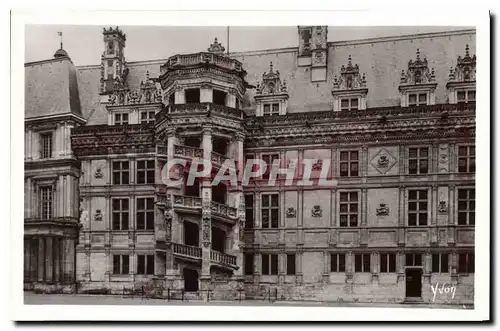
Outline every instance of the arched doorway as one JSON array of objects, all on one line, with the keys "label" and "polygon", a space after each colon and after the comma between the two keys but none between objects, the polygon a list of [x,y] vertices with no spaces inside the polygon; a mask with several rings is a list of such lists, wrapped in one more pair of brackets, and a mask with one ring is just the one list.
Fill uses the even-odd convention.
[{"label": "arched doorway", "polygon": [[187,292],[194,292],[198,291],[199,287],[198,280],[198,272],[195,270],[187,268],[183,268],[184,284],[184,290]]}]

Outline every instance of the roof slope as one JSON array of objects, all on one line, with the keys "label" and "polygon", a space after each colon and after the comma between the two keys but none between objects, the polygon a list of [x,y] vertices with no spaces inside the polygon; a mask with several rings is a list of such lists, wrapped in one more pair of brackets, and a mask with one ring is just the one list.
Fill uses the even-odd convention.
[{"label": "roof slope", "polygon": [[32,118],[72,113],[82,117],[81,106],[78,84],[77,69],[68,57],[62,57],[56,59],[25,64],[25,118]]}]

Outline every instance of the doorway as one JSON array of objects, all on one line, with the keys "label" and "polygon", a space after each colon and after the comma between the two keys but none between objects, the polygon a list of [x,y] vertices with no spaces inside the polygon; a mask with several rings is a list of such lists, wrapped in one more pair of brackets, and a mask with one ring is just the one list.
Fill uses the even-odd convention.
[{"label": "doorway", "polygon": [[192,222],[186,221],[183,222],[184,228],[184,244],[186,245],[199,247],[199,229],[198,224]]},{"label": "doorway", "polygon": [[187,292],[194,292],[198,291],[199,288],[198,283],[198,272],[195,270],[187,268],[183,268],[184,284],[184,290]]},{"label": "doorway", "polygon": [[212,227],[212,250],[224,253],[225,249],[226,233],[222,230],[216,227]]},{"label": "doorway", "polygon": [[422,284],[422,269],[420,268],[407,268],[406,271],[406,297],[411,298],[420,298],[422,293],[421,294]]}]

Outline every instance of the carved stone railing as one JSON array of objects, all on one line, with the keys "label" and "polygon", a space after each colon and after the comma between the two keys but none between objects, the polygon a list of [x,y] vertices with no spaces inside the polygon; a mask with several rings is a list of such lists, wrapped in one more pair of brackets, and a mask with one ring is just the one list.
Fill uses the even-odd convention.
[{"label": "carved stone railing", "polygon": [[228,159],[229,159],[228,157],[216,152],[211,151],[211,162],[216,164],[220,166],[221,165]]},{"label": "carved stone railing", "polygon": [[214,262],[218,263],[222,265],[232,266],[236,266],[237,262],[237,257],[229,254],[225,254],[217,251],[212,250],[210,253],[210,258],[212,262]]},{"label": "carved stone railing", "polygon": [[167,146],[159,145],[157,145],[157,154],[162,155],[166,155],[164,156],[168,155],[167,148]]},{"label": "carved stone railing", "polygon": [[201,52],[199,53],[191,54],[175,55],[169,58],[165,64],[160,67],[160,73],[163,74],[167,72],[175,69],[180,66],[193,66],[201,64],[213,64],[217,66],[225,69],[232,70],[239,72],[243,71],[242,67],[242,63],[237,60],[230,58],[226,56],[208,52]]},{"label": "carved stone railing", "polygon": [[189,158],[202,158],[203,156],[203,149],[201,148],[187,146],[179,145],[174,145],[174,156],[177,156]]},{"label": "carved stone railing", "polygon": [[198,197],[187,196],[179,195],[174,195],[173,200],[174,207],[178,206],[186,208],[201,208],[202,206],[202,198]]},{"label": "carved stone railing", "polygon": [[166,208],[170,208],[172,203],[172,202],[169,195],[158,195],[156,203],[158,206],[164,209]]},{"label": "carved stone railing", "polygon": [[219,215],[224,217],[233,219],[237,218],[238,214],[237,213],[237,208],[231,207],[225,204],[223,204],[213,201],[211,201],[211,210],[212,214]]},{"label": "carved stone railing", "polygon": [[183,256],[195,259],[201,259],[202,255],[202,251],[200,247],[185,245],[183,244],[173,243],[173,252],[174,254]]}]

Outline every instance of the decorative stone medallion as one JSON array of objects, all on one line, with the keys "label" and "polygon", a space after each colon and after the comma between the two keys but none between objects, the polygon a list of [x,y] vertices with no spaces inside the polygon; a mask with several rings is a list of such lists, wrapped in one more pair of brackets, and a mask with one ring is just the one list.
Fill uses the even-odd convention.
[{"label": "decorative stone medallion", "polygon": [[286,218],[295,218],[296,216],[296,212],[295,208],[291,207],[288,207],[286,211]]},{"label": "decorative stone medallion", "polygon": [[374,168],[380,173],[382,174],[386,174],[397,162],[396,158],[391,155],[386,149],[382,148],[372,159],[369,164]]},{"label": "decorative stone medallion", "polygon": [[442,214],[446,214],[448,212],[448,208],[446,202],[447,201],[439,201],[438,210],[439,213]]},{"label": "decorative stone medallion", "polygon": [[322,217],[322,211],[321,206],[317,205],[315,205],[312,210],[311,213],[312,217],[313,217],[317,218]]},{"label": "decorative stone medallion", "polygon": [[103,178],[103,173],[101,168],[97,168],[95,174],[94,172],[94,176],[96,179],[100,179]]},{"label": "decorative stone medallion", "polygon": [[389,214],[389,209],[385,203],[380,203],[379,207],[376,210],[376,215],[379,216],[388,216]]},{"label": "decorative stone medallion", "polygon": [[102,213],[100,209],[97,209],[95,214],[94,216],[94,220],[97,221],[102,221]]}]

